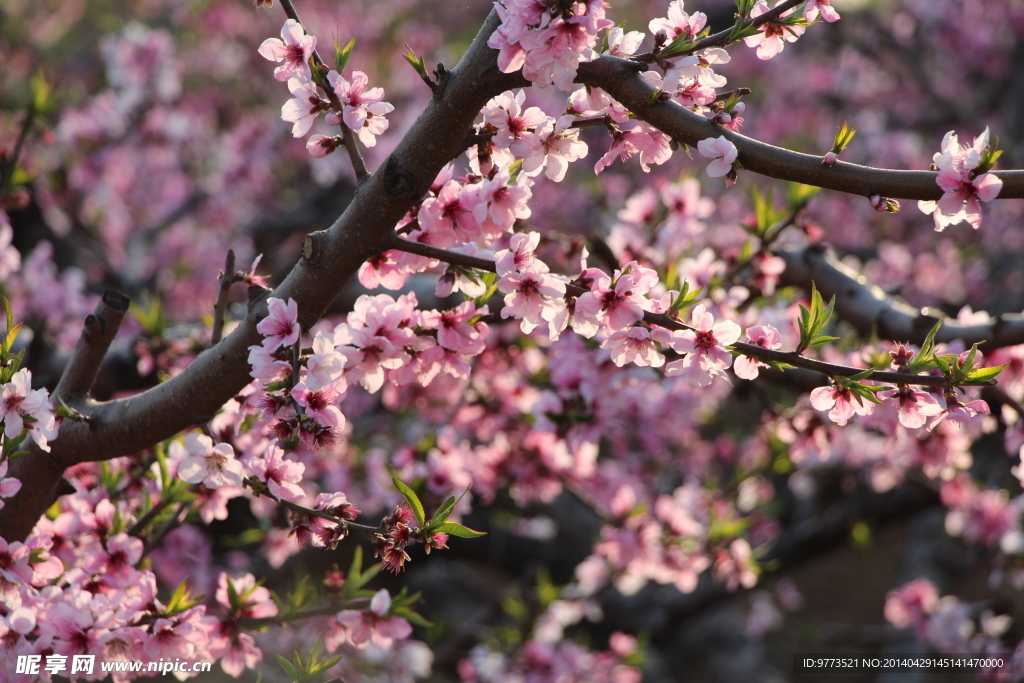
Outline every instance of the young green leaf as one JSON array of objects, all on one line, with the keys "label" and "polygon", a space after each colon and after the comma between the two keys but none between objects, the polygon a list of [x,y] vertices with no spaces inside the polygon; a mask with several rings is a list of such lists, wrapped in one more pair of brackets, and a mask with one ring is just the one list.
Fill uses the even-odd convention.
[{"label": "young green leaf", "polygon": [[967,373],[965,379],[960,383],[966,385],[980,385],[992,383],[1000,372],[1005,368],[1007,364],[997,366],[974,369]]},{"label": "young green leaf", "polygon": [[827,307],[823,305],[823,299],[812,281],[811,304],[809,309],[801,305],[800,327],[801,337],[796,353],[801,353],[808,348],[815,347],[833,340],[836,338],[820,335],[821,331],[827,323],[833,312],[835,304],[835,296],[831,300]]},{"label": "young green leaf", "polygon": [[346,45],[342,46],[336,37],[334,42],[335,54],[335,67],[338,74],[343,74],[344,70],[347,66],[352,54],[356,40],[357,39],[354,36]]},{"label": "young green leaf", "polygon": [[417,495],[411,488],[401,481],[393,473],[392,478],[397,490],[404,496],[412,511],[416,519],[418,527],[422,528],[425,521],[425,514],[423,506]]},{"label": "young green leaf", "polygon": [[425,65],[425,59],[421,56],[417,56],[410,46],[406,44],[407,49],[402,56],[414,69],[421,78],[429,81],[429,75]]},{"label": "young green leaf", "polygon": [[841,153],[850,143],[858,131],[855,126],[850,125],[845,121],[838,128],[835,134],[833,146],[831,151],[837,154]]},{"label": "young green leaf", "polygon": [[460,524],[452,522],[446,522],[436,530],[444,533],[462,538],[477,538],[487,534],[486,533],[473,530]]}]

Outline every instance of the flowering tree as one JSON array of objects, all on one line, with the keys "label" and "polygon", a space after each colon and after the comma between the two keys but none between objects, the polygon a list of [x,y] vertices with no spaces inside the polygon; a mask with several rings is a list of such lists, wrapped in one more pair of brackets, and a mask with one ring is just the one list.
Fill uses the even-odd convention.
[{"label": "flowering tree", "polygon": [[[704,9],[642,2],[620,17],[602,1],[499,0],[484,19],[409,3],[219,5],[131,2],[131,21],[70,0],[54,15],[30,3],[4,10],[3,156],[0,160],[0,278],[8,306],[0,351],[0,671],[4,680],[126,680],[146,674],[100,664],[216,660],[225,676],[281,680],[460,678],[471,681],[598,679],[630,682],[661,674],[719,606],[744,606],[726,628],[728,651],[705,649],[702,663],[727,680],[765,678],[790,659],[770,660],[762,644],[802,602],[791,568],[849,538],[865,547],[876,525],[909,518],[913,532],[897,579],[880,572],[885,649],[1001,656],[988,679],[1017,680],[1013,603],[998,604],[1024,581],[1019,459],[1024,437],[1024,318],[997,312],[1022,308],[1018,202],[1024,195],[1024,171],[1006,170],[993,129],[1019,139],[1020,3],[907,2],[840,14],[827,0],[709,2]],[[433,550],[503,573],[504,599],[433,560]],[[957,578],[975,572],[990,579],[987,594],[956,598]],[[455,32],[479,27],[459,57]],[[80,56],[100,50],[102,75]],[[458,61],[429,70],[424,55]],[[951,569],[948,549],[968,558]]]}]

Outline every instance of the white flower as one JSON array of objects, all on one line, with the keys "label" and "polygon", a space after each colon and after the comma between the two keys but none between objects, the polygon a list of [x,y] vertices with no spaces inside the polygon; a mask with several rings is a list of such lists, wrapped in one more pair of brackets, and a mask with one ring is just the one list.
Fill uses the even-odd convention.
[{"label": "white flower", "polygon": [[242,465],[234,456],[234,451],[229,444],[221,443],[214,445],[210,436],[192,433],[185,436],[185,450],[190,454],[178,465],[178,474],[181,479],[192,484],[202,483],[212,490],[221,486],[240,486],[244,477]]},{"label": "white flower", "polygon": [[709,138],[702,140],[698,143],[698,150],[703,156],[712,159],[707,168],[707,174],[711,177],[720,177],[725,175],[731,170],[733,162],[737,159],[738,152],[734,144],[723,136],[716,138]]}]

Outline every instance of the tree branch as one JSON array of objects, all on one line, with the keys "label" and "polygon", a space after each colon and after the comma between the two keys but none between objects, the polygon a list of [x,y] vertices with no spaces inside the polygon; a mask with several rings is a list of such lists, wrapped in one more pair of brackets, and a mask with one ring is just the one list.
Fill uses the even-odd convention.
[{"label": "tree branch", "polygon": [[[683,53],[676,54],[673,58],[685,55],[693,54],[701,50],[713,47],[724,47],[736,41],[729,40],[735,30],[735,24],[726,29],[715,34],[708,36],[694,44],[692,48]],[[766,12],[743,23],[742,29],[759,26],[778,17],[784,12],[806,2],[806,0],[786,0]],[[650,63],[658,60],[658,56],[654,52],[650,52],[632,56],[631,61]]]},{"label": "tree branch", "polygon": [[[808,358],[793,352],[776,351],[752,344],[737,341],[731,348],[742,354],[762,361],[771,361],[809,370],[831,377],[848,377],[862,373],[865,369],[838,365]],[[394,236],[387,248],[406,252],[458,265],[492,272],[496,270],[494,261],[456,253]],[[876,371],[869,378],[877,382],[935,387],[945,387],[946,381],[943,376],[921,375],[883,371]],[[645,312],[643,320],[647,323],[671,330],[694,330],[695,328],[665,315]],[[582,287],[569,283],[565,285],[567,295],[579,296],[590,291]]]},{"label": "tree branch", "polygon": [[86,396],[91,389],[97,377],[103,360],[112,342],[116,336],[129,306],[129,300],[125,295],[112,291],[108,291],[103,294],[93,314],[86,317],[83,330],[74,350],[54,391],[54,396],[69,402],[76,401]]},{"label": "tree branch", "polygon": [[[342,120],[339,124],[342,132],[342,137],[356,176],[357,181],[363,180],[369,173],[357,145],[355,133]],[[300,24],[302,23],[291,0],[280,0],[282,8],[288,17]],[[328,88],[327,93],[333,109],[340,118],[343,113],[343,107],[335,92]],[[326,65],[314,48],[312,55],[315,63],[321,66]]]},{"label": "tree branch", "polygon": [[836,297],[835,313],[849,322],[862,334],[869,334],[875,329],[880,337],[888,340],[920,344],[941,317],[943,324],[936,335],[935,341],[947,343],[961,339],[968,348],[977,342],[983,352],[1024,343],[1024,315],[1018,314],[1001,315],[976,324],[965,324],[927,309],[919,310],[888,295],[881,289],[866,282],[865,278],[817,247],[808,247],[801,249],[784,249],[773,252],[785,261],[786,267],[780,278],[780,284],[797,286],[809,290],[812,282],[825,298]]},{"label": "tree branch", "polygon": [[500,22],[493,9],[466,53],[453,71],[442,96],[433,98],[401,142],[378,171],[361,182],[350,205],[328,230],[310,234],[302,259],[273,293],[263,292],[251,303],[249,313],[226,339],[198,356],[181,374],[136,396],[102,403],[86,400],[79,408],[91,421],[65,421],[48,459],[25,456],[11,463],[22,475],[23,487],[0,512],[0,535],[10,541],[24,539],[54,498],[23,495],[31,488],[24,483],[32,479],[35,489],[56,491],[64,468],[82,462],[106,460],[135,453],[209,418],[250,381],[247,347],[262,343],[255,326],[267,315],[265,300],[268,295],[298,302],[300,323],[307,328],[317,321],[366,259],[387,249],[397,223],[423,195],[446,163],[457,156],[477,114],[489,99],[512,87],[523,77],[501,73],[496,64],[497,51],[488,47],[486,42]]},{"label": "tree branch", "polygon": [[226,256],[224,270],[219,279],[219,288],[218,297],[215,307],[214,318],[211,337],[211,346],[218,344],[222,338],[229,295],[231,286],[236,281],[236,257],[234,251],[229,249]]},{"label": "tree branch", "polygon": [[[580,64],[577,81],[602,89],[622,104],[639,119],[645,121],[682,143],[693,146],[703,139],[723,136],[735,144],[742,167],[755,173],[783,180],[792,181],[867,197],[878,195],[889,198],[912,200],[939,200],[943,193],[936,183],[937,172],[880,169],[839,161],[831,167],[822,165],[820,155],[814,156],[779,148],[727,130],[673,101],[651,103],[651,94],[656,90],[637,73],[638,63],[610,56],[602,56],[595,60]],[[1024,198],[1024,170],[996,171],[1003,184],[999,198]]]}]

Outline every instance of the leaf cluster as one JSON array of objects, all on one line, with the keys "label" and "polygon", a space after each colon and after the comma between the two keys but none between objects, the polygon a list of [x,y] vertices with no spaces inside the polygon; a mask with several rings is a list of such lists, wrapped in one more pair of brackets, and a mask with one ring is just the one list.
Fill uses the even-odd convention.
[{"label": "leaf cluster", "polygon": [[835,304],[834,296],[826,307],[823,303],[821,295],[812,282],[810,308],[800,305],[801,313],[799,322],[800,334],[800,341],[796,352],[799,354],[809,348],[814,348],[837,339],[836,337],[820,335],[822,330],[833,313]]}]

